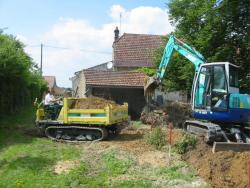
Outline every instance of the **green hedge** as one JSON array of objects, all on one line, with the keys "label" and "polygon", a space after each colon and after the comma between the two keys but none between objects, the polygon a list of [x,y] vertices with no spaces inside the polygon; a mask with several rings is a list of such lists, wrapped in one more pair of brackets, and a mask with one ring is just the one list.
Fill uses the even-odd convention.
[{"label": "green hedge", "polygon": [[33,101],[36,97],[41,97],[42,92],[47,88],[47,84],[43,79],[36,64],[32,60],[24,51],[24,44],[19,41],[11,35],[0,34],[0,96],[0,114],[7,114],[16,112],[24,106],[31,105]]}]

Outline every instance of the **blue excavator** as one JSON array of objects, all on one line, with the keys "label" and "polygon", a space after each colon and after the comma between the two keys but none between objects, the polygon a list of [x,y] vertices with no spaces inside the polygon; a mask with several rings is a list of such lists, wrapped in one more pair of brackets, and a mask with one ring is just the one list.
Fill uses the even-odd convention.
[{"label": "blue excavator", "polygon": [[246,94],[239,94],[238,66],[235,65],[228,62],[219,62],[207,63],[206,59],[200,53],[190,46],[183,42],[177,39],[174,35],[170,35],[167,43],[156,75],[149,78],[144,88],[145,95],[151,95],[154,91],[161,83],[165,75],[165,71],[171,59],[173,52],[176,51],[193,63],[195,68],[195,75],[193,81],[191,96],[192,115],[193,119],[185,122],[184,127],[189,132],[203,136],[203,137],[207,143],[214,143],[214,148],[219,147],[222,149],[233,149],[237,148],[240,150],[250,150],[250,130],[247,128],[250,123],[250,95]]}]

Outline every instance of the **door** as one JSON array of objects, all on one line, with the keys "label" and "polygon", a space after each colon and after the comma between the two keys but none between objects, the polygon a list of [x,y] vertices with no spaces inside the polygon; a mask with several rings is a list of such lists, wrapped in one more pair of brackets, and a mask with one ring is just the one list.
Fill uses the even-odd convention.
[{"label": "door", "polygon": [[223,65],[214,65],[213,68],[213,78],[212,87],[211,106],[214,112],[215,111],[226,111],[228,106],[227,96],[228,92],[226,76],[225,71],[225,66]]},{"label": "door", "polygon": [[211,94],[210,96],[211,90],[211,66],[205,66],[201,68],[199,73],[198,76],[195,90],[194,97],[194,107],[200,109],[204,109],[208,106],[210,106],[210,102]]}]

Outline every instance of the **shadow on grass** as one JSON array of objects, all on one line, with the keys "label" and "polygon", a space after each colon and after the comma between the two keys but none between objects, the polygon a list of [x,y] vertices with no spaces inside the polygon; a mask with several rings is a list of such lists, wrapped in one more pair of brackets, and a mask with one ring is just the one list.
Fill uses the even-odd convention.
[{"label": "shadow on grass", "polygon": [[115,135],[110,135],[108,139],[106,140],[115,141],[133,141],[138,140],[143,138],[143,134],[131,134],[123,133],[118,135],[113,136]]},{"label": "shadow on grass", "polygon": [[0,128],[11,129],[11,130],[14,129],[31,128],[34,127],[35,117],[35,109],[30,107],[29,108],[25,107],[27,108],[23,108],[19,113],[13,114],[4,115],[0,114]]},{"label": "shadow on grass", "polygon": [[0,119],[0,151],[4,148],[11,146],[9,145],[20,144],[24,144],[32,142],[33,138],[31,137],[39,137],[39,133],[38,132],[39,130],[34,127],[34,118],[35,110],[32,108],[24,108],[22,111],[16,114],[10,115],[2,115]]},{"label": "shadow on grass", "polygon": [[50,159],[41,157],[21,156],[23,157],[19,157],[9,162],[8,162],[5,160],[0,161],[1,166],[2,165],[6,165],[8,170],[20,170],[20,169],[32,171],[36,172],[40,171],[45,168],[51,167],[54,163],[54,161]]},{"label": "shadow on grass", "polygon": [[8,147],[12,145],[19,144],[26,144],[31,143],[34,138],[33,138],[29,136],[25,136],[21,131],[13,129],[0,128],[0,153],[1,151],[1,150]]}]

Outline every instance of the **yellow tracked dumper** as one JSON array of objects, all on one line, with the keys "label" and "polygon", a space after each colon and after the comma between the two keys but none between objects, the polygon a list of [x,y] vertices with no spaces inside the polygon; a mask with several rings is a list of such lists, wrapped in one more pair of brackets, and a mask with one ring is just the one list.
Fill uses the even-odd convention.
[{"label": "yellow tracked dumper", "polygon": [[121,128],[128,122],[128,104],[124,103],[123,105],[105,104],[103,109],[99,107],[95,109],[91,109],[88,107],[84,108],[74,108],[73,104],[82,100],[86,100],[86,98],[64,98],[63,105],[59,106],[55,112],[53,109],[53,107],[47,108],[45,106],[39,105],[36,112],[36,124],[45,135],[50,138],[54,140],[60,141],[61,140],[69,142],[94,141],[102,140],[106,138],[111,133],[118,133]]}]

